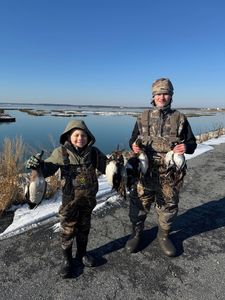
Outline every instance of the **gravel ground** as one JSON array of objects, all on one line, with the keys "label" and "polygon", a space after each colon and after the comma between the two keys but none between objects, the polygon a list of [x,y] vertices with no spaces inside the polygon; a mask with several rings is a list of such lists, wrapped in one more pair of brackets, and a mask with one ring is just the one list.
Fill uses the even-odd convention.
[{"label": "gravel ground", "polygon": [[[169,299],[173,300],[178,299],[186,300],[203,299],[224,299],[225,291],[225,239],[224,235],[225,217],[225,143],[204,154],[188,161],[188,171],[180,197],[180,211],[173,228],[172,237],[178,250],[178,255],[174,259],[163,256],[156,241],[157,227],[156,213],[153,207],[147,219],[143,240],[139,253],[129,254],[125,251],[124,246],[129,236],[130,228],[128,213],[128,203],[122,200],[112,206],[108,206],[93,215],[92,226],[88,248],[98,260],[98,266],[94,268],[83,268],[74,261],[74,271],[73,278],[62,280],[58,274],[61,258],[59,239],[58,233],[54,233],[52,229],[52,223],[0,242],[0,299],[61,299],[87,299],[109,299],[137,300],[152,299],[156,300]],[[9,221],[9,217],[1,219],[0,226]]]}]

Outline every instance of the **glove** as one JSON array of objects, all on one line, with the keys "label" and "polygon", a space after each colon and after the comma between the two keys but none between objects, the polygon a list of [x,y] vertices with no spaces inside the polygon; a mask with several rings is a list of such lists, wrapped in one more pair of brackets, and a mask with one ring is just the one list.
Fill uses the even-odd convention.
[{"label": "glove", "polygon": [[27,160],[26,165],[25,163],[27,169],[38,169],[43,161],[41,158],[44,152],[42,151],[41,153],[37,153],[37,154],[32,156]]}]

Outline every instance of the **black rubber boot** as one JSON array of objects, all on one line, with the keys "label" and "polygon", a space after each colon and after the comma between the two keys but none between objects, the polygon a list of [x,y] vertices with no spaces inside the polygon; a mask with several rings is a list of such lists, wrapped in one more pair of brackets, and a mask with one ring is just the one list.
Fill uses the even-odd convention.
[{"label": "black rubber boot", "polygon": [[88,239],[88,235],[83,233],[78,233],[76,237],[77,249],[76,257],[78,260],[78,261],[82,262],[84,266],[89,267],[93,267],[96,265],[96,261],[94,257],[89,254],[88,255],[86,250],[87,248]]},{"label": "black rubber boot", "polygon": [[176,249],[174,245],[169,237],[169,230],[165,230],[160,227],[159,226],[158,231],[157,238],[161,249],[166,256],[172,257],[176,256]]},{"label": "black rubber boot", "polygon": [[72,274],[72,246],[68,247],[70,248],[64,249],[63,250],[63,258],[61,266],[60,274],[62,278],[70,278]]},{"label": "black rubber boot", "polygon": [[132,230],[133,230],[131,235],[125,246],[127,251],[130,253],[134,253],[137,252],[141,239],[141,237],[144,227],[144,223],[142,222],[138,224],[133,224],[132,226]]}]

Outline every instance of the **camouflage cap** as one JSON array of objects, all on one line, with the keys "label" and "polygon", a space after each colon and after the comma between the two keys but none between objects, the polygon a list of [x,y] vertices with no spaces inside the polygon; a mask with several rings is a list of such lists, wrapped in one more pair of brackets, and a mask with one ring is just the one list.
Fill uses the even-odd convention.
[{"label": "camouflage cap", "polygon": [[171,82],[168,78],[162,78],[155,80],[152,85],[152,94],[153,98],[156,94],[168,94],[172,96],[173,94],[173,90],[174,90],[173,86]]}]

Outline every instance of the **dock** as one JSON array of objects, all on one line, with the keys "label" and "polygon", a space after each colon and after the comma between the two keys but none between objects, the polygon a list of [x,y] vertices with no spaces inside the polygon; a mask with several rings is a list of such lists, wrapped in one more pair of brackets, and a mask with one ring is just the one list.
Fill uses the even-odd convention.
[{"label": "dock", "polygon": [[11,116],[10,115],[5,113],[3,109],[0,109],[0,122],[15,122],[16,120],[16,118]]}]

